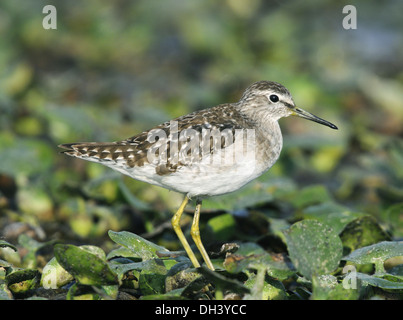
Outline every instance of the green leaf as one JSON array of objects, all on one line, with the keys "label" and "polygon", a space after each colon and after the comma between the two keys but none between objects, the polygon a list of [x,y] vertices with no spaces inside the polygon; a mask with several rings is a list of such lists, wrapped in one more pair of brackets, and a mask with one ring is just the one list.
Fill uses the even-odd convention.
[{"label": "green leaf", "polygon": [[73,280],[73,276],[69,273],[60,265],[54,256],[44,267],[42,273],[41,281],[42,285],[45,289],[55,289],[60,287],[64,285]]},{"label": "green leaf", "polygon": [[259,245],[253,242],[245,242],[240,244],[239,245],[239,246],[235,253],[238,255],[244,256],[257,255],[261,255],[267,252]]},{"label": "green leaf", "polygon": [[90,286],[82,285],[78,283],[74,283],[69,289],[66,296],[66,300],[100,300],[101,298],[100,294],[99,293],[94,291],[94,286]]},{"label": "green leaf", "polygon": [[384,241],[379,243],[357,249],[348,255],[343,258],[343,260],[350,261],[356,264],[367,264],[371,263],[375,264],[377,274],[384,272],[383,264],[385,260],[394,257],[399,256],[403,256],[403,241]]},{"label": "green leaf", "polygon": [[349,211],[348,208],[332,201],[327,201],[329,202],[324,202],[317,204],[311,205],[302,210],[303,215],[306,219],[323,215],[327,215],[332,213]]},{"label": "green leaf", "polygon": [[352,221],[364,215],[363,213],[349,211],[348,209],[340,205],[336,204],[332,202],[328,202],[310,206],[304,209],[302,212],[304,219],[315,219],[319,221],[327,223],[335,232],[339,234],[345,227],[348,224]]},{"label": "green leaf", "polygon": [[350,222],[339,235],[343,243],[343,246],[349,249],[349,252],[353,251],[358,248],[363,247],[386,240],[390,240],[390,237],[386,233],[379,225],[376,221],[372,216],[364,216]]},{"label": "green leaf", "polygon": [[47,242],[39,242],[29,236],[25,234],[20,234],[18,238],[18,241],[21,246],[27,250],[27,252],[23,258],[23,262],[24,266],[31,268],[35,267],[37,263],[37,260],[36,255],[39,250],[54,243],[56,241],[52,240]]},{"label": "green leaf", "polygon": [[119,285],[103,285],[98,287],[94,286],[92,287],[94,291],[100,295],[102,297],[106,299],[109,299],[116,300],[118,296],[119,290]]},{"label": "green leaf", "polygon": [[141,269],[139,281],[139,287],[143,295],[155,294],[164,293],[165,291],[165,280],[167,271],[161,259],[154,259],[143,262],[147,265],[142,269]]},{"label": "green leaf", "polygon": [[357,273],[357,279],[361,280],[364,283],[368,284],[372,286],[377,287],[384,289],[392,289],[403,290],[403,282],[390,281],[386,279],[372,275],[368,275],[363,273]]},{"label": "green leaf", "polygon": [[116,272],[120,280],[126,272],[136,270],[136,276],[138,279],[138,285],[143,295],[152,295],[161,293],[165,292],[165,284],[166,280],[167,272],[166,264],[169,264],[168,261],[160,259],[152,259],[139,262],[120,263],[121,261],[125,262],[129,259],[119,259],[113,260],[110,264],[110,268]]},{"label": "green leaf", "polygon": [[167,292],[170,292],[174,290],[183,289],[187,286],[193,281],[202,276],[197,272],[195,272],[193,268],[191,270],[189,267],[189,262],[181,262],[178,263],[168,271],[167,276],[165,282]]},{"label": "green leaf", "polygon": [[118,257],[124,257],[129,258],[135,262],[141,261],[143,260],[139,257],[133,257],[133,251],[125,247],[119,247],[109,252],[106,258],[109,260]]},{"label": "green leaf", "polygon": [[226,255],[223,265],[226,270],[231,273],[239,273],[249,269],[259,270],[263,268],[266,270],[268,275],[276,279],[284,280],[295,274],[292,264],[281,255],[269,254],[263,248],[256,244],[251,242],[246,243],[241,243],[238,249],[235,253]]},{"label": "green leaf", "polygon": [[155,244],[135,234],[126,231],[116,232],[110,230],[108,233],[110,238],[116,243],[122,246],[131,250],[134,254],[134,256],[142,258],[142,260],[147,260],[155,258],[158,258],[157,252],[161,251],[162,252],[170,252],[165,248]]},{"label": "green leaf", "polygon": [[57,244],[54,248],[54,253],[57,260],[62,267],[75,277],[74,278],[81,284],[88,285],[108,285],[118,283],[116,274],[110,269],[107,263],[103,258],[99,257],[99,250],[95,250],[96,254],[88,252],[88,247],[87,249],[71,245]]},{"label": "green leaf", "polygon": [[22,293],[27,291],[36,287],[39,282],[40,274],[38,270],[30,269],[21,269],[23,270],[18,270],[11,273],[7,275],[5,279],[7,283],[9,289],[14,293]]},{"label": "green leaf", "polygon": [[298,271],[307,278],[311,279],[313,275],[319,275],[331,273],[338,267],[342,254],[342,244],[340,239],[336,233],[327,225],[321,222],[314,220],[303,220],[292,225],[285,233],[290,258]]},{"label": "green leaf", "polygon": [[0,240],[0,247],[8,247],[14,250],[15,251],[17,251],[17,248],[13,245],[7,242],[8,241]]},{"label": "green leaf", "polygon": [[[117,263],[115,260],[110,263],[110,268],[116,273],[120,275],[122,275],[129,271],[136,270],[140,271],[145,270],[152,272],[161,272],[161,266],[162,262],[157,265],[154,259],[150,260],[148,260],[139,262],[123,263]],[[157,259],[161,262],[162,260]],[[165,267],[163,267],[165,271]]]},{"label": "green leaf", "polygon": [[264,268],[258,271],[257,274],[251,273],[248,279],[244,284],[251,290],[251,294],[244,297],[244,299],[255,300],[283,300],[287,299],[287,295],[284,286],[280,281],[265,277],[265,272]]},{"label": "green leaf", "polygon": [[323,276],[313,277],[312,281],[313,291],[312,295],[312,299],[317,300],[355,300],[359,298],[359,291],[355,289],[349,288],[344,288],[343,283],[338,283],[337,278],[331,275],[321,275]]}]

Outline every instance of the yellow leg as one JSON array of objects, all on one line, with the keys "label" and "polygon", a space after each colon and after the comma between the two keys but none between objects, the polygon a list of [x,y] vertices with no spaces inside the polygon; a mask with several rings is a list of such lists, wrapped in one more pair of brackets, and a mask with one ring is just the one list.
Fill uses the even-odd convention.
[{"label": "yellow leg", "polygon": [[179,239],[186,252],[192,263],[196,268],[200,267],[200,265],[196,258],[195,254],[194,254],[189,245],[180,227],[180,220],[183,212],[189,200],[187,196],[186,195],[181,205],[178,210],[174,215],[171,221],[172,223],[173,228]]},{"label": "yellow leg", "polygon": [[191,235],[203,258],[208,268],[214,271],[215,270],[213,264],[212,264],[208,255],[202,243],[200,235],[199,224],[200,213],[202,202],[201,200],[197,200],[196,207],[196,208],[191,229]]}]

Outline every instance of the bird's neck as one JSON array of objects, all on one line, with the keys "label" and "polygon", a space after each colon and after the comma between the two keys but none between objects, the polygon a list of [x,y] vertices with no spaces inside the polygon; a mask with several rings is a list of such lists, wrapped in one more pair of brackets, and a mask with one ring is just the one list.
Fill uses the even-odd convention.
[{"label": "bird's neck", "polygon": [[259,161],[262,165],[261,171],[267,171],[278,159],[283,145],[282,133],[276,116],[268,112],[267,109],[256,107],[246,108],[240,103],[236,105],[236,106],[240,112],[248,119],[248,121],[253,127],[255,131],[255,137],[256,145],[255,143],[256,157],[264,161]]},{"label": "bird's neck", "polygon": [[257,129],[256,136],[258,145],[257,153],[264,161],[265,170],[267,170],[278,160],[283,144],[282,133],[279,125],[277,121],[271,119]]}]

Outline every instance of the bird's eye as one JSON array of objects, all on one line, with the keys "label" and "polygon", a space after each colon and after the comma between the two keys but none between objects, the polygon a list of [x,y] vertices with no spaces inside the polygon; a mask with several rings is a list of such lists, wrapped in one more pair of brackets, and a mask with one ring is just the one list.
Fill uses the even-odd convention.
[{"label": "bird's eye", "polygon": [[279,97],[277,95],[273,94],[269,96],[270,101],[274,103],[279,101]]}]

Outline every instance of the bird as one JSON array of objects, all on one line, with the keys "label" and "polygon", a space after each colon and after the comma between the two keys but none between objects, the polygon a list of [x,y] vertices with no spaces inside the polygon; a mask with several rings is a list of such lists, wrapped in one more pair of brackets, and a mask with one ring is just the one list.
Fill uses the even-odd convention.
[{"label": "bird", "polygon": [[171,220],[172,227],[194,267],[199,268],[200,264],[189,244],[180,226],[180,220],[189,200],[196,200],[196,205],[190,234],[207,267],[214,271],[215,269],[201,240],[199,222],[203,199],[236,191],[269,170],[279,158],[283,143],[282,135],[278,120],[284,117],[297,116],[337,130],[335,125],[298,107],[287,88],[276,82],[263,80],[251,84],[243,93],[238,102],[220,104],[213,107],[196,111],[165,122],[151,129],[121,141],[111,142],[84,142],[61,144],[62,154],[102,164],[132,178],[177,192],[184,195],[183,201]]}]

